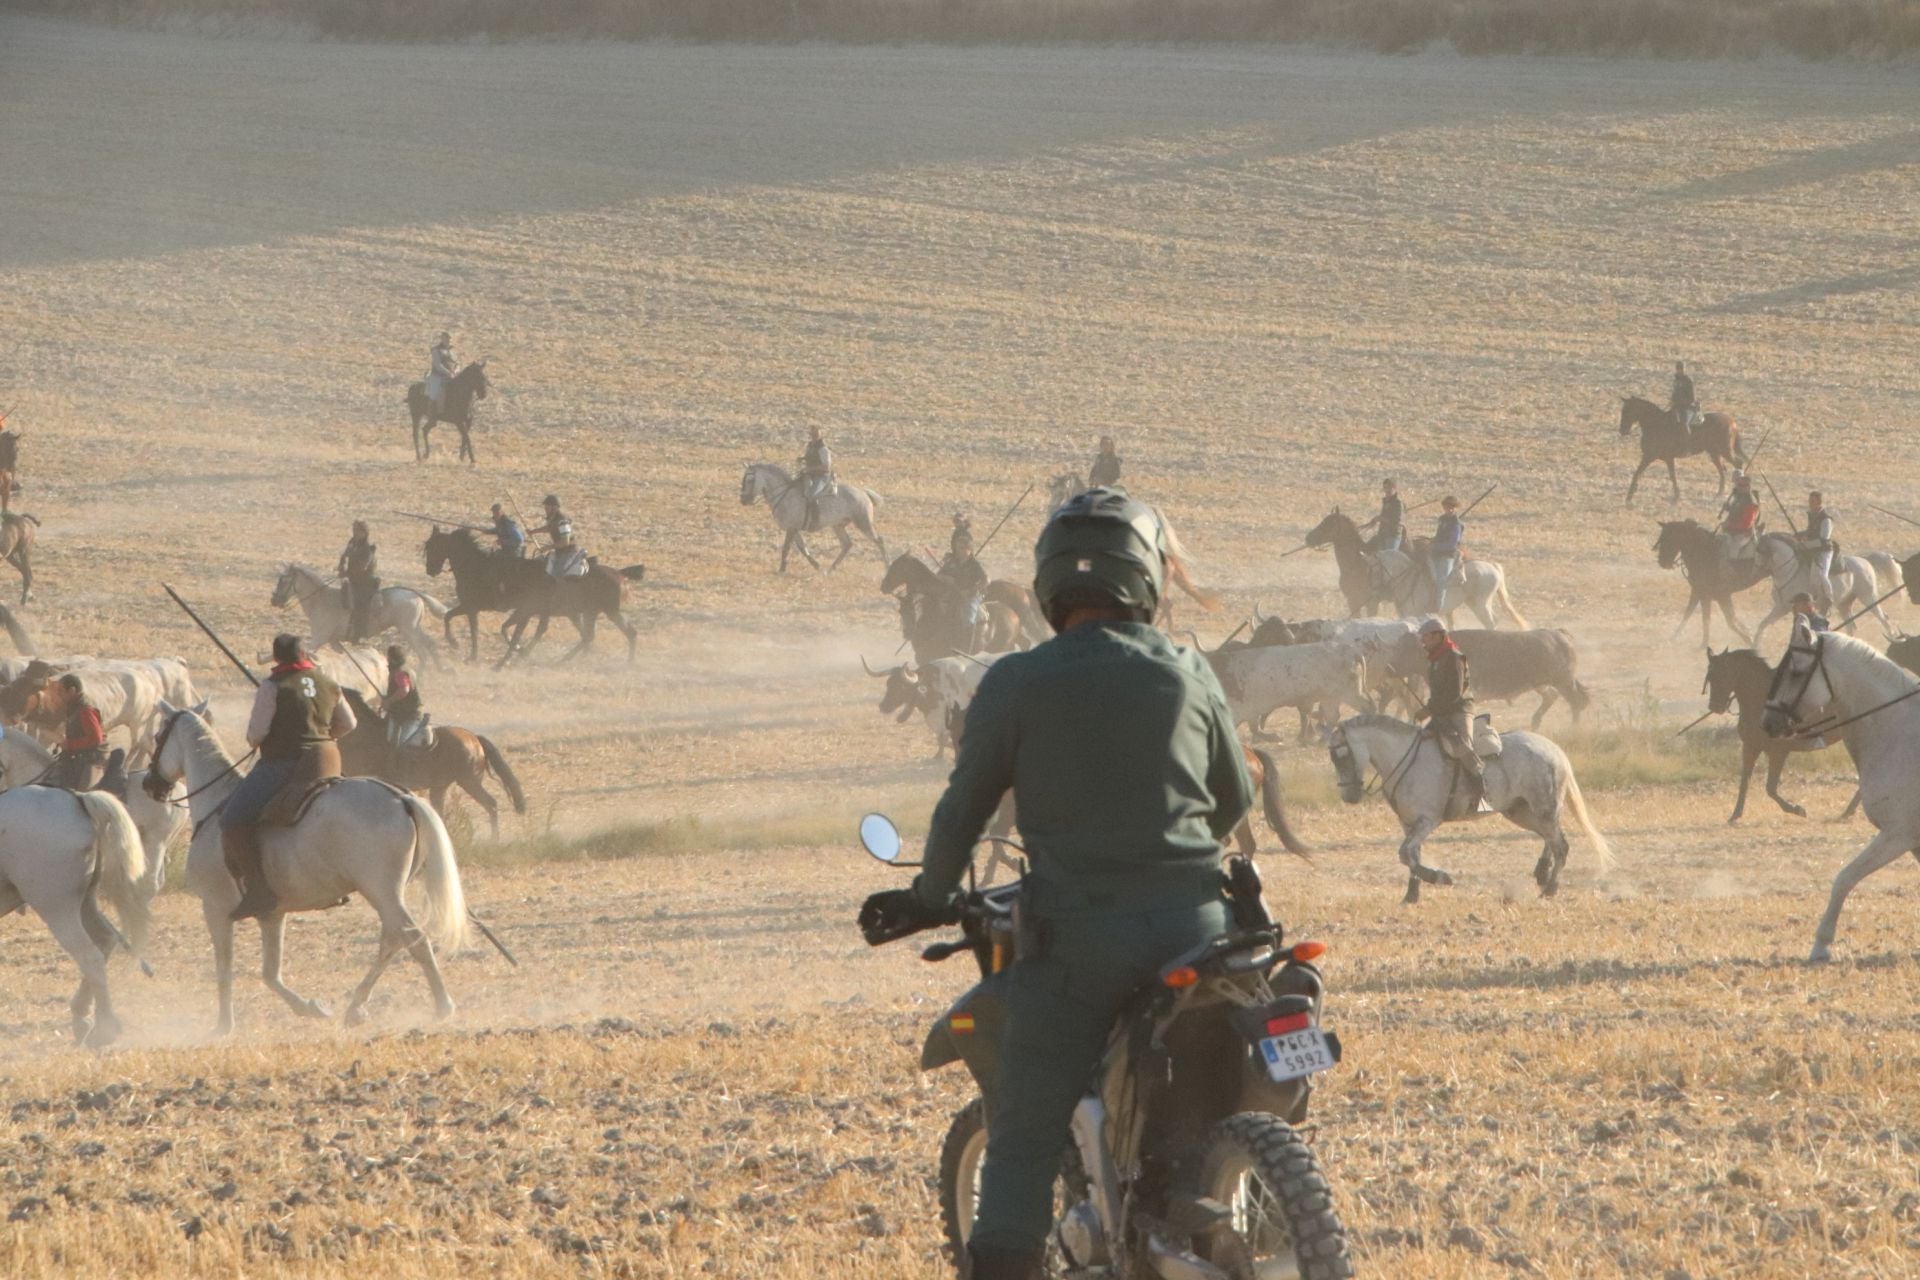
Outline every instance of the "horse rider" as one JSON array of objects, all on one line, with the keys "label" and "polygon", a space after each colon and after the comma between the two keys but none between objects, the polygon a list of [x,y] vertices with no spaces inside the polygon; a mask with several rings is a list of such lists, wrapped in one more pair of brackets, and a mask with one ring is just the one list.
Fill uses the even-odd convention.
[{"label": "horse rider", "polygon": [[1122,468],[1122,457],[1117,454],[1115,437],[1103,434],[1099,439],[1098,450],[1089,470],[1088,487],[1116,487],[1120,484]]},{"label": "horse rider", "polygon": [[1371,550],[1376,554],[1400,548],[1404,535],[1404,506],[1398,494],[1396,481],[1390,478],[1383,481],[1380,513],[1361,526],[1361,530],[1376,528],[1371,544]]},{"label": "horse rider", "polygon": [[21,432],[7,425],[6,418],[0,414],[0,513],[8,512],[12,495],[19,487],[16,476]]},{"label": "horse rider", "polygon": [[1445,599],[1446,588],[1453,578],[1461,557],[1464,537],[1464,525],[1459,512],[1459,501],[1455,496],[1449,495],[1442,499],[1442,513],[1438,519],[1436,529],[1428,548],[1429,566],[1434,587],[1434,612],[1442,612]]},{"label": "horse rider", "polygon": [[525,533],[517,520],[507,514],[502,504],[495,501],[491,508],[491,522],[496,544],[496,553],[503,558],[518,559],[523,557],[526,540]]},{"label": "horse rider", "polygon": [[1686,372],[1683,362],[1676,360],[1670,394],[1669,409],[1681,425],[1689,429],[1698,423],[1700,415],[1694,382]]},{"label": "horse rider", "polygon": [[1751,479],[1743,470],[1736,468],[1732,474],[1732,491],[1723,510],[1723,519],[1719,530],[1729,560],[1748,560],[1753,558],[1756,545],[1757,524],[1761,509],[1753,490]]},{"label": "horse rider", "polygon": [[966,626],[973,627],[979,625],[988,576],[976,557],[974,540],[969,519],[964,513],[955,512],[948,554],[937,571],[937,576],[955,587],[963,604],[962,616]]},{"label": "horse rider", "polygon": [[809,438],[798,464],[799,474],[807,506],[805,529],[811,531],[819,526],[819,503],[834,483],[832,451],[825,441],[820,428],[815,426],[809,429]]},{"label": "horse rider", "polygon": [[860,925],[871,944],[955,919],[955,900],[978,838],[1010,788],[1032,862],[1021,893],[1028,937],[1008,975],[1006,1035],[969,1253],[973,1280],[1025,1280],[1040,1276],[1053,1213],[1053,1187],[1075,1107],[1106,1048],[1118,1014],[1170,959],[1232,928],[1222,886],[1221,843],[1250,806],[1251,790],[1222,689],[1203,659],[1150,625],[1166,583],[1165,534],[1154,510],[1116,490],[1097,487],[1070,500],[1053,513],[1036,545],[1035,594],[1058,634],[1030,651],[1008,655],[987,672],[971,705],[949,784],[933,815],[922,870],[911,888],[873,894],[861,908]]},{"label": "horse rider", "polygon": [[370,608],[375,594],[380,588],[380,580],[377,574],[377,548],[371,543],[369,527],[363,519],[352,522],[350,540],[339,557],[336,573],[343,581],[349,613],[348,636],[349,641],[359,641],[367,636]]},{"label": "horse rider", "polygon": [[65,715],[64,737],[59,746],[59,757],[48,773],[47,785],[78,791],[98,789],[105,772],[108,754],[105,733],[98,711],[87,697],[80,676],[69,671],[58,678],[56,685],[61,709]]},{"label": "horse rider", "polygon": [[584,549],[575,543],[573,526],[570,517],[562,510],[557,495],[547,494],[543,500],[545,524],[531,532],[533,536],[546,536],[550,543],[545,559],[546,572],[555,578],[584,575],[588,568]]},{"label": "horse rider", "polygon": [[457,363],[452,347],[450,333],[442,331],[436,337],[433,345],[430,349],[430,365],[425,384],[426,394],[436,414],[444,411],[446,388],[457,372]]},{"label": "horse rider", "polygon": [[240,882],[244,895],[230,916],[234,921],[273,915],[279,906],[263,872],[257,826],[266,807],[290,782],[339,776],[341,769],[337,739],[354,729],[356,718],[334,681],[317,668],[296,636],[282,633],[272,640],[274,666],[258,688],[246,729],[247,742],[258,751],[259,759],[227,800],[221,812],[222,846],[227,869]]},{"label": "horse rider", "polygon": [[1825,507],[1821,491],[1811,491],[1808,496],[1805,527],[1800,537],[1801,546],[1810,559],[1814,602],[1823,613],[1832,607],[1832,586],[1830,577],[1836,546],[1833,536],[1833,516],[1831,510]]},{"label": "horse rider", "polygon": [[411,748],[428,749],[432,744],[432,733],[417,684],[407,666],[407,654],[402,646],[395,644],[387,648],[388,679],[382,702],[389,752],[397,764],[403,752]]},{"label": "horse rider", "polygon": [[1790,610],[1793,615],[1805,617],[1811,630],[1815,633],[1823,633],[1831,630],[1831,625],[1827,617],[1815,607],[1815,603],[1811,594],[1803,591],[1796,594],[1791,601]]},{"label": "horse rider", "polygon": [[1427,728],[1446,756],[1454,761],[1469,776],[1478,791],[1483,780],[1483,764],[1473,749],[1472,734],[1473,699],[1471,694],[1469,664],[1464,654],[1452,640],[1443,621],[1432,617],[1422,624],[1419,634],[1428,662]]}]

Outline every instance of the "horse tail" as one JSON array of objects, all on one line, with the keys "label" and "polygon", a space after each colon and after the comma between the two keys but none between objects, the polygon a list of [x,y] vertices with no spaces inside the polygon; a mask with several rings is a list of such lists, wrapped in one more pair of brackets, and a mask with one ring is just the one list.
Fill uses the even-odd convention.
[{"label": "horse tail", "polygon": [[138,956],[145,953],[150,927],[148,900],[140,885],[147,871],[145,850],[141,838],[124,806],[105,792],[74,792],[93,830],[92,850],[97,888],[119,916],[131,950]]},{"label": "horse tail", "polygon": [[1563,803],[1579,826],[1582,833],[1594,847],[1599,871],[1604,874],[1615,866],[1615,857],[1610,845],[1593,823],[1585,804],[1583,794],[1570,765],[1562,760],[1566,770]]},{"label": "horse tail", "polygon": [[437,619],[447,619],[451,608],[425,592],[410,587],[404,589],[410,592],[419,599],[430,614]]},{"label": "horse tail", "polygon": [[1264,784],[1261,789],[1264,815],[1268,824],[1278,836],[1287,851],[1311,863],[1311,848],[1300,840],[1291,829],[1285,814],[1279,768],[1271,753],[1256,748],[1252,750],[1264,770]]},{"label": "horse tail", "polygon": [[1592,696],[1589,689],[1578,680],[1574,680],[1565,695],[1570,709],[1577,718],[1584,711],[1592,704]]},{"label": "horse tail", "polygon": [[0,623],[16,648],[22,655],[31,656],[36,652],[37,646],[30,634],[11,609],[0,603]]},{"label": "horse tail", "polygon": [[451,839],[439,815],[424,800],[408,795],[400,798],[415,828],[415,862],[425,883],[425,907],[421,927],[435,949],[443,954],[458,952],[467,946],[470,934],[468,910]]},{"label": "horse tail", "polygon": [[635,564],[625,566],[617,570],[621,577],[632,582],[639,582],[644,580],[645,570],[644,564]]},{"label": "horse tail", "polygon": [[501,782],[507,791],[516,813],[522,815],[527,814],[527,804],[523,788],[516,775],[502,754],[491,740],[481,735],[475,735],[482,749],[488,767]]},{"label": "horse tail", "polygon": [[1504,573],[1502,570],[1496,584],[1496,596],[1505,609],[1512,617],[1521,630],[1531,630],[1531,624],[1522,616],[1513,603],[1507,589]]}]

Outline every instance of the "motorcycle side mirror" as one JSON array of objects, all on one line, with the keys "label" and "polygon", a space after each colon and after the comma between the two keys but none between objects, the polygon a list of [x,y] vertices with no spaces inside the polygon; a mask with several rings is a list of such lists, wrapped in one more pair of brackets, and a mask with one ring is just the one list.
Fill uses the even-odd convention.
[{"label": "motorcycle side mirror", "polygon": [[859,829],[861,843],[868,853],[876,859],[890,865],[912,865],[902,863],[903,840],[895,824],[883,814],[871,813],[861,819]]}]

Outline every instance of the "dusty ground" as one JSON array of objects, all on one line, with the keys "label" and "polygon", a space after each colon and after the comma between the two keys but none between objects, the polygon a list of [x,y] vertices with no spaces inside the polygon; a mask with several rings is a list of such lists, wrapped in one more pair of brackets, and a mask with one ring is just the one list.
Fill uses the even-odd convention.
[{"label": "dusty ground", "polygon": [[[1389,470],[1415,500],[1502,481],[1471,529],[1532,622],[1571,628],[1600,701],[1591,727],[1659,737],[1700,710],[1697,633],[1666,643],[1684,588],[1647,554],[1663,491],[1619,506],[1634,452],[1616,436],[1617,393],[1658,393],[1674,356],[1697,362],[1705,399],[1736,411],[1783,495],[1825,486],[1855,549],[1916,545],[1868,502],[1914,512],[1920,153],[1910,72],[1111,51],[360,48],[121,35],[0,18],[0,402],[27,431],[24,505],[44,520],[33,626],[47,650],[185,654],[227,707],[240,691],[154,585],[173,580],[250,651],[282,624],[266,601],[279,562],[330,563],[354,514],[373,517],[390,579],[428,586],[403,508],[478,516],[492,499],[560,491],[595,550],[650,567],[631,604],[643,638],[631,668],[610,641],[574,669],[457,670],[428,685],[438,716],[494,735],[528,780],[534,810],[509,835],[698,819],[728,830],[847,830],[871,806],[918,821],[939,777],[923,730],[879,719],[856,655],[884,659],[896,640],[870,548],[835,576],[774,578],[772,522],[736,500],[742,463],[792,458],[809,423],[824,425],[896,547],[936,542],[956,504],[988,524],[1027,485],[1118,433],[1137,488],[1169,509],[1228,608],[1200,628],[1219,637],[1252,607],[1315,616],[1338,608],[1326,559],[1276,556],[1335,502],[1361,509]],[[468,888],[528,961],[453,960],[459,1024],[414,1035],[423,995],[409,971],[383,985],[372,1038],[298,1025],[249,988],[236,1044],[202,1048],[211,984],[191,904],[165,898],[154,983],[122,979],[132,1047],[90,1059],[60,1045],[68,968],[32,921],[0,931],[1,1262],[10,1273],[939,1274],[927,1176],[960,1080],[913,1077],[913,1041],[964,975],[856,945],[848,907],[885,878],[846,841],[530,867],[475,848]],[[1834,969],[1798,968],[1828,877],[1864,834],[1755,807],[1730,835],[1725,783],[1594,789],[1622,869],[1599,886],[1580,859],[1562,900],[1531,896],[1531,847],[1482,827],[1435,848],[1462,884],[1402,911],[1384,812],[1313,808],[1301,817],[1320,864],[1272,871],[1287,919],[1335,943],[1336,1010],[1353,1055],[1321,1097],[1319,1139],[1372,1275],[1905,1275],[1920,1271],[1913,867],[1896,867],[1857,894]],[[411,461],[399,399],[438,327],[495,362],[477,469]],[[363,960],[370,920],[353,908],[295,928],[294,983],[335,999]],[[1839,812],[1846,787],[1833,760],[1790,784],[1821,818]],[[1038,514],[1031,499],[987,557],[1014,576]],[[1683,463],[1684,512],[1709,515],[1712,485],[1700,460]],[[1303,795],[1325,794],[1324,758],[1296,750],[1286,763]]]}]

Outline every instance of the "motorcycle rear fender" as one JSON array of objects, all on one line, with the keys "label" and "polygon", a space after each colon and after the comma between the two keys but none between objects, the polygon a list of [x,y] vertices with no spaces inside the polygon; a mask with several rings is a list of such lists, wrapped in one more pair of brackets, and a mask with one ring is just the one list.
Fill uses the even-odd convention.
[{"label": "motorcycle rear fender", "polygon": [[963,994],[931,1027],[923,1047],[920,1065],[922,1070],[932,1070],[963,1060],[984,1094],[991,1097],[998,1073],[1000,1049],[1005,1033],[1007,972],[1003,972],[986,978]]}]

